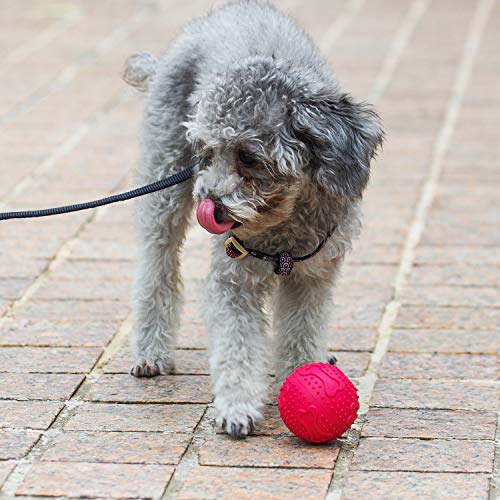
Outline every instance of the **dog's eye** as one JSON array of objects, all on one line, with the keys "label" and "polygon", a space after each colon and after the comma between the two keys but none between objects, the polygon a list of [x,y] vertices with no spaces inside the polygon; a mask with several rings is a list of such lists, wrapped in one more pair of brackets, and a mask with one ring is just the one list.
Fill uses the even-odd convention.
[{"label": "dog's eye", "polygon": [[251,167],[256,165],[257,163],[257,159],[252,155],[241,150],[238,154],[238,159],[240,163],[247,167]]}]

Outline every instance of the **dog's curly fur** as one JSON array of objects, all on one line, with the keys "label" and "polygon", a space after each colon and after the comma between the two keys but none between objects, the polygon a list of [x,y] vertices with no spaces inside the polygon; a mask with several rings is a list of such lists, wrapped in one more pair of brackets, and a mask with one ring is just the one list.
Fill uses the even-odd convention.
[{"label": "dog's curly fur", "polygon": [[268,321],[263,304],[271,298],[275,369],[278,383],[299,366],[309,362],[326,360],[325,331],[332,302],[332,287],[344,256],[360,228],[360,200],[369,178],[370,162],[383,140],[383,131],[376,113],[367,104],[357,103],[340,90],[327,65],[307,35],[292,20],[269,5],[250,0],[230,4],[190,23],[160,60],[147,53],[130,56],[124,76],[125,80],[147,92],[142,141],[141,182],[151,182],[196,163],[195,180],[141,199],[137,206],[141,245],[134,294],[136,320],[131,343],[137,359],[131,373],[139,377],[171,372],[178,326],[181,297],[179,253],[195,202],[209,197],[217,203],[221,220],[231,219],[237,222],[233,231],[247,246],[272,254],[285,250],[298,257],[314,250],[333,227],[337,228],[323,249],[311,259],[297,264],[289,277],[275,276],[272,264],[249,257],[241,261],[228,258],[224,250],[224,235],[214,236],[212,267],[206,291],[211,306],[205,309],[211,346],[210,361],[219,425],[236,438],[249,434],[260,417],[270,372]]}]

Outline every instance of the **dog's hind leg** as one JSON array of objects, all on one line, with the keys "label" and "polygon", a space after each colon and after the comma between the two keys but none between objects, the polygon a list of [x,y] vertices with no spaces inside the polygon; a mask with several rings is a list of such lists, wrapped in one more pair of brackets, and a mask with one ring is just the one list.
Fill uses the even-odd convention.
[{"label": "dog's hind leg", "polygon": [[326,331],[328,324],[329,313],[333,306],[332,295],[333,279],[304,277],[292,274],[286,278],[281,280],[273,298],[274,311],[273,320],[273,328],[275,332],[275,361],[276,381],[279,385],[298,367],[311,362],[327,362]]}]

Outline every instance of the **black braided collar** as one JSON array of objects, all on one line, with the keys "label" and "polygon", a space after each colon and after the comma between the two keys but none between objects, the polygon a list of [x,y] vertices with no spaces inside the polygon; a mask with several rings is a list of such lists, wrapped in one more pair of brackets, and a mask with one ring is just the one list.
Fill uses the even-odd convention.
[{"label": "black braided collar", "polygon": [[319,244],[315,250],[306,255],[298,257],[293,257],[289,252],[285,251],[272,255],[264,253],[254,249],[246,248],[242,242],[237,237],[232,234],[230,236],[225,242],[226,253],[229,257],[237,259],[242,259],[249,255],[258,259],[275,263],[274,264],[274,272],[279,275],[289,275],[293,268],[294,262],[302,262],[316,255],[324,246],[335,230],[337,226],[334,226],[324,239]]}]

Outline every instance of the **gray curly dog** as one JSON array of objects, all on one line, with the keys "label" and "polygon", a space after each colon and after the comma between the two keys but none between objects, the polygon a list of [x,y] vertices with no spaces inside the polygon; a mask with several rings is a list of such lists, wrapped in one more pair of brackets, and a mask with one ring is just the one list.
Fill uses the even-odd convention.
[{"label": "gray curly dog", "polygon": [[[304,31],[291,19],[269,5],[247,0],[227,5],[191,22],[171,45],[167,54],[159,60],[147,52],[130,56],[123,78],[147,93],[142,136],[142,156],[139,169],[140,182],[150,183],[194,164],[197,169],[193,180],[141,199],[137,206],[140,247],[134,293],[135,325],[131,341],[136,361],[130,373],[140,378],[172,371],[182,298],[178,256],[196,203],[198,220],[213,236],[212,265],[205,291],[210,303],[205,312],[210,341],[210,365],[219,425],[235,438],[250,434],[261,417],[272,367],[278,384],[300,365],[327,359],[325,333],[332,304],[332,290],[342,262],[360,228],[360,200],[369,178],[370,163],[383,140],[383,131],[377,115],[369,105],[355,102],[340,90],[328,66]],[[254,249],[256,255],[243,258],[245,250]],[[270,322],[275,335],[268,336]],[[291,263],[291,258],[310,257]],[[230,239],[226,255],[225,240]]]}]

